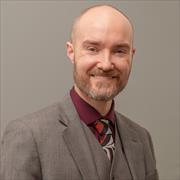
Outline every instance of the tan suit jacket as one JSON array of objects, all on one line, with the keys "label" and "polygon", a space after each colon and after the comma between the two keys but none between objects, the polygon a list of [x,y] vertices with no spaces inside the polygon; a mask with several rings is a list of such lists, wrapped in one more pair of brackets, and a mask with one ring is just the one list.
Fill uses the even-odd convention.
[{"label": "tan suit jacket", "polygon": [[111,166],[107,156],[98,142],[87,126],[81,121],[69,96],[66,96],[63,101],[20,119],[11,122],[4,133],[1,150],[1,164],[0,179],[3,180],[113,180],[111,179],[120,180],[158,180],[158,175],[156,169],[155,158],[151,139],[149,134],[146,130],[120,114],[116,112],[116,116],[117,120],[116,125],[116,140],[115,144],[116,148],[114,160]]}]

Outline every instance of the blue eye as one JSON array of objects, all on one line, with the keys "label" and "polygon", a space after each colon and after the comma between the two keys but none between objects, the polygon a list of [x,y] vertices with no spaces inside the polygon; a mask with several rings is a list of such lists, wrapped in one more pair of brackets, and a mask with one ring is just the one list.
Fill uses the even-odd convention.
[{"label": "blue eye", "polygon": [[114,55],[120,56],[124,56],[128,54],[128,51],[124,49],[117,49],[113,51]]},{"label": "blue eye", "polygon": [[92,52],[97,52],[97,48],[93,47],[87,47],[87,51],[88,50]]},{"label": "blue eye", "polygon": [[122,54],[120,53],[125,53],[125,51],[121,50],[116,50],[115,53],[117,53]]}]

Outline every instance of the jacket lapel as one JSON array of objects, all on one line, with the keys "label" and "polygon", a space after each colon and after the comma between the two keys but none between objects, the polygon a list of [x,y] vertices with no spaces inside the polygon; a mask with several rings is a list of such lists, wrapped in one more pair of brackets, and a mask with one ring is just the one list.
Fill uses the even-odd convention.
[{"label": "jacket lapel", "polygon": [[98,141],[94,135],[88,127],[84,124],[84,128],[87,136],[88,137],[88,141],[91,147],[94,160],[94,162],[96,166],[97,172],[101,180],[109,180],[110,176],[111,164],[107,156],[107,155]]},{"label": "jacket lapel", "polygon": [[144,171],[145,173],[144,166],[144,159],[142,143],[141,143],[137,133],[136,132],[131,126],[128,122],[129,122],[129,120],[123,116],[117,113],[116,112],[117,122],[117,127],[122,143],[122,147],[127,160],[128,165],[130,169],[131,174],[133,178],[133,180],[138,180],[139,178],[137,177],[141,177],[141,178],[145,176]]},{"label": "jacket lapel", "polygon": [[128,164],[122,149],[122,144],[120,138],[119,133],[117,129],[117,124],[115,128],[116,131],[115,136],[116,136],[115,139],[116,139],[115,144],[115,153],[112,165],[111,173],[111,177],[115,177],[115,179],[122,180],[132,180],[132,178],[129,167],[128,168]]},{"label": "jacket lapel", "polygon": [[68,127],[64,130],[63,137],[65,142],[69,150],[69,151],[73,158],[81,174],[83,179],[90,179],[97,180],[98,175],[93,160],[89,145],[82,126],[82,123],[69,96],[67,96],[64,100],[61,105],[61,123]]}]

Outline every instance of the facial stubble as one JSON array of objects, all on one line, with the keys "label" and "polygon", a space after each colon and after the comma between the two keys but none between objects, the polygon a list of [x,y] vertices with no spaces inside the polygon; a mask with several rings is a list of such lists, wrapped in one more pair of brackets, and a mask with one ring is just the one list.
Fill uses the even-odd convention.
[{"label": "facial stubble", "polygon": [[80,74],[78,71],[78,69],[76,63],[74,65],[74,69],[73,74],[75,83],[78,89],[85,95],[95,100],[100,101],[107,101],[112,99],[122,91],[126,85],[126,81],[125,84],[123,80],[122,81],[121,73],[119,73],[119,76],[118,76],[114,79],[111,80],[117,82],[107,82],[107,83],[99,81],[97,82],[93,85],[90,81],[92,81],[89,79],[94,77],[91,77],[90,73],[86,74]]}]

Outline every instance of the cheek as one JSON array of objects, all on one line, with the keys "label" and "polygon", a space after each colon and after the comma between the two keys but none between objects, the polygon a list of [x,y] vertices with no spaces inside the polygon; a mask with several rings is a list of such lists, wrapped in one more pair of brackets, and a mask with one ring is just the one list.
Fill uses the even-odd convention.
[{"label": "cheek", "polygon": [[120,62],[116,63],[116,68],[121,72],[124,74],[128,73],[129,72],[131,68],[131,64],[130,61],[126,60],[121,60],[123,61],[118,61]]},{"label": "cheek", "polygon": [[83,72],[88,73],[92,68],[96,66],[96,60],[95,60],[92,58],[82,57],[75,60],[76,69],[80,72]]}]

